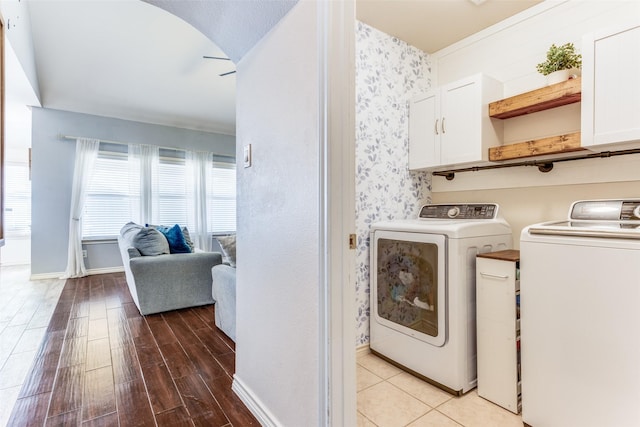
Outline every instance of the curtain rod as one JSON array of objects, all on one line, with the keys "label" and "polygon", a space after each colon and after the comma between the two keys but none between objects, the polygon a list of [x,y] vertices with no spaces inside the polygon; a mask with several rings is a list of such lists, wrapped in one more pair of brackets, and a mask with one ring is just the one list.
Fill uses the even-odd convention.
[{"label": "curtain rod", "polygon": [[[100,139],[101,138],[80,137],[76,136],[62,135],[60,134],[58,139],[76,140],[80,138],[95,139],[100,140],[98,141],[111,144],[124,145],[143,145],[145,144],[128,143],[119,141]],[[215,156],[231,158],[235,159],[235,156],[225,154],[221,154],[209,151],[199,151],[204,152],[211,153]],[[181,151],[190,151],[182,148],[158,146],[159,149],[163,149]],[[146,144],[149,145],[154,145],[152,144]]]}]

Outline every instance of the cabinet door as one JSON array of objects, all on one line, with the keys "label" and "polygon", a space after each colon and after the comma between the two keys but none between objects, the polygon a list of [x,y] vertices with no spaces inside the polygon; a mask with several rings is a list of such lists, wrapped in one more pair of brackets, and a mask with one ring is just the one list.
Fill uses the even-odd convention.
[{"label": "cabinet door", "polygon": [[442,134],[441,145],[441,165],[449,165],[482,160],[481,125],[481,112],[482,102],[480,96],[480,82],[474,78],[465,79],[443,86],[441,95],[442,99],[441,103],[442,115],[440,129]]},{"label": "cabinet door", "polygon": [[516,268],[514,262],[493,259],[477,258],[476,284],[477,290],[477,331],[478,395],[514,412],[519,413],[518,396],[518,369],[516,321],[516,291],[515,278]]},{"label": "cabinet door", "polygon": [[609,149],[616,145],[622,146],[640,142],[640,54],[640,23],[634,26],[596,32],[585,36],[583,40],[582,113],[582,145],[586,147],[597,147]]},{"label": "cabinet door", "polygon": [[413,170],[426,168],[436,166],[440,164],[440,151],[439,140],[440,136],[439,125],[439,96],[434,92],[412,98],[410,105],[409,134],[409,169]]}]

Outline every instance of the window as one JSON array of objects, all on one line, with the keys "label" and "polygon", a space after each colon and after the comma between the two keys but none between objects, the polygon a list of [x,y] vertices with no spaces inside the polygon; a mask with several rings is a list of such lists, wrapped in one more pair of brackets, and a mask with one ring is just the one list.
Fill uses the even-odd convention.
[{"label": "window", "polygon": [[[135,161],[129,161],[127,147],[101,143],[101,147],[88,188],[83,218],[83,239],[112,238],[118,235],[122,226],[129,221],[137,221],[140,202],[140,170]],[[168,225],[176,224],[187,225],[189,204],[184,151],[161,149],[159,161],[156,170],[157,176],[152,177],[155,198],[154,223]],[[235,232],[236,194],[235,185],[235,163],[228,163],[232,158],[222,158],[212,162],[207,178],[207,218],[209,233],[222,233]]]},{"label": "window", "polygon": [[5,167],[5,233],[5,237],[29,236],[31,232],[31,182],[29,176],[29,164],[17,162],[6,162]]},{"label": "window", "polygon": [[214,160],[208,176],[207,185],[207,224],[210,232],[218,234],[233,232],[236,230],[236,184],[235,163],[231,163]]},{"label": "window", "polygon": [[130,166],[126,152],[122,153],[100,150],[89,185],[83,215],[83,238],[100,238],[117,236],[122,226],[133,219],[132,213],[139,202],[139,181],[129,181]]},{"label": "window", "polygon": [[178,158],[161,157],[158,169],[158,208],[157,221],[159,224],[170,225],[176,224],[187,225],[187,189],[185,172],[186,172],[185,160]]}]

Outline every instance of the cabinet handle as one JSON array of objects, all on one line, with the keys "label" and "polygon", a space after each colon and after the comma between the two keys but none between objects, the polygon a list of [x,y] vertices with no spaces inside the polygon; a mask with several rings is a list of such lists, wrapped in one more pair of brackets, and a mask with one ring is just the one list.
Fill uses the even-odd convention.
[{"label": "cabinet handle", "polygon": [[439,121],[440,120],[436,119],[434,129],[436,135],[438,135],[439,134],[438,129],[438,123]]},{"label": "cabinet handle", "polygon": [[441,124],[442,133],[444,134],[446,132],[445,129],[445,119],[443,116]]},{"label": "cabinet handle", "polygon": [[488,273],[480,272],[480,274],[481,276],[491,278],[505,280],[509,278],[509,276],[501,275],[497,275]]}]

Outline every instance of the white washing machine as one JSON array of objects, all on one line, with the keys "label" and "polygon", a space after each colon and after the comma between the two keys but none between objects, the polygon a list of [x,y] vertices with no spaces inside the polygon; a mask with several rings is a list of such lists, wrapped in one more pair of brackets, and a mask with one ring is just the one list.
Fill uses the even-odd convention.
[{"label": "white washing machine", "polygon": [[461,394],[475,387],[477,382],[475,270],[476,254],[512,248],[512,236],[510,227],[500,214],[498,204],[434,204],[423,206],[418,219],[381,222],[372,225],[370,238],[371,268],[371,286],[370,347],[372,352],[454,394]]},{"label": "white washing machine", "polygon": [[569,427],[640,426],[640,291],[640,199],[581,201],[573,203],[567,220],[532,225],[522,230],[520,252],[520,279],[522,414],[524,423],[534,427],[557,426]]}]

